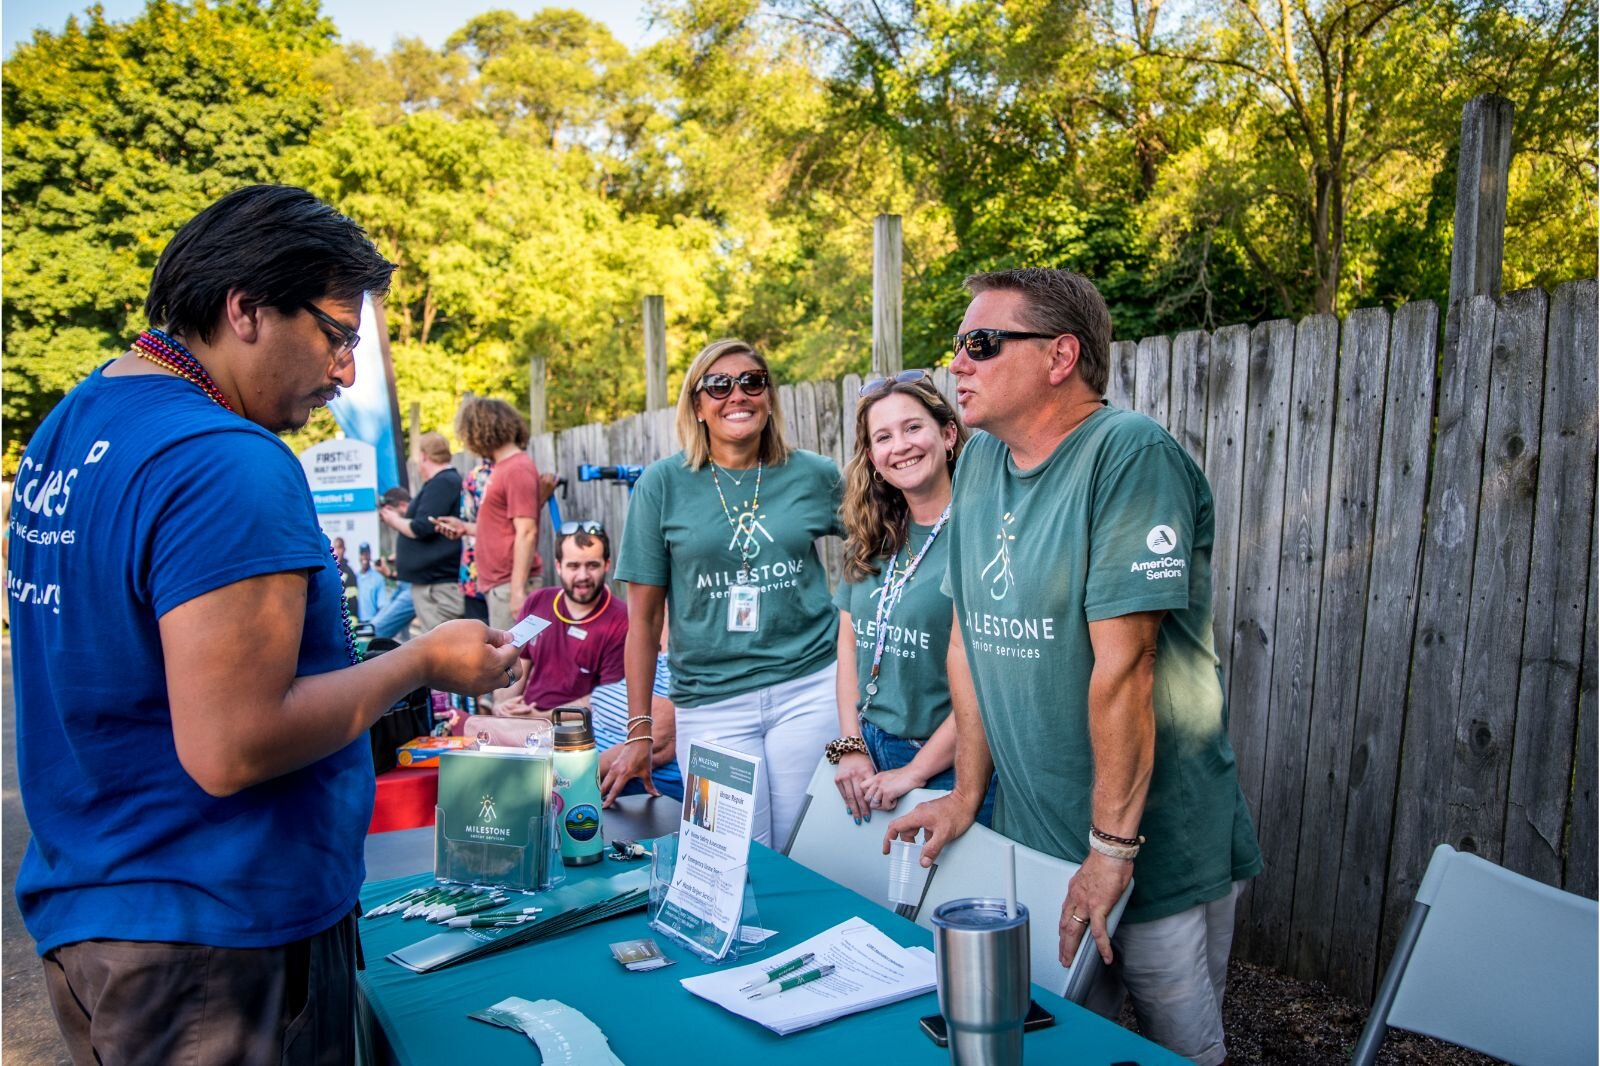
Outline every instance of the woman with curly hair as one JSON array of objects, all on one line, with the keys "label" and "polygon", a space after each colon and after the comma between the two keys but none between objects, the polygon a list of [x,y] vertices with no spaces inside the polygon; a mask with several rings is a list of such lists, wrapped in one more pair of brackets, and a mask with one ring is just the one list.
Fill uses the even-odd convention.
[{"label": "woman with curly hair", "polygon": [[[828,758],[837,764],[836,785],[857,824],[875,809],[892,810],[901,796],[917,787],[954,788],[955,722],[951,715],[952,698],[974,699],[965,655],[951,650],[952,600],[941,588],[949,547],[941,535],[949,516],[953,471],[968,434],[925,370],[911,370],[862,385],[856,411],[856,450],[847,467],[843,520],[847,536],[843,577],[833,601],[839,609],[837,706],[841,737],[828,746]],[[979,818],[987,824],[993,789]]]}]

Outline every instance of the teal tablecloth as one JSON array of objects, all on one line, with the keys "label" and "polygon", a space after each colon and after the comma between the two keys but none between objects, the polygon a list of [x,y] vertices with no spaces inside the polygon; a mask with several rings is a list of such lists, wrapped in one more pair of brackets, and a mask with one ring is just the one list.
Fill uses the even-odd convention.
[{"label": "teal tablecloth", "polygon": [[[940,1064],[949,1057],[920,1032],[918,1018],[939,1011],[934,992],[782,1037],[689,994],[678,981],[711,969],[651,929],[642,911],[426,975],[412,973],[384,958],[389,952],[438,932],[437,927],[392,916],[360,922],[367,968],[359,975],[376,1062],[427,1065],[448,1063],[490,1066],[539,1063],[537,1047],[523,1034],[468,1019],[468,1014],[511,996],[558,999],[583,1012],[604,1031],[614,1051],[628,1066],[741,1062],[757,1066],[837,1066],[855,1062]],[[758,844],[752,848],[751,869],[763,927],[779,930],[759,959],[769,957],[852,916],[866,917],[900,944],[932,946],[930,932]],[[1055,1027],[1026,1035],[1025,1056],[1031,1062],[1107,1066],[1112,1063],[1180,1064],[1184,1061],[1130,1032],[1037,987],[1034,998],[1058,1018]],[[646,973],[630,973],[615,963],[607,946],[614,941],[653,935],[677,964]],[[431,878],[420,876],[370,883],[361,895],[364,910]],[[579,877],[615,874],[622,868],[609,861],[574,873]]]}]

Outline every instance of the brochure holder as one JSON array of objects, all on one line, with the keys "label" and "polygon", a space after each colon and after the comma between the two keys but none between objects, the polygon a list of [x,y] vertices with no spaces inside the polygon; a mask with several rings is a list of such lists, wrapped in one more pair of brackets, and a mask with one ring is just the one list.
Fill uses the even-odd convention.
[{"label": "brochure holder", "polygon": [[566,879],[559,851],[558,818],[552,798],[553,764],[549,754],[513,749],[488,750],[463,749],[440,754],[440,799],[435,811],[435,879],[441,882],[496,886],[532,893],[552,888]]},{"label": "brochure holder", "polygon": [[746,876],[736,936],[730,941],[727,953],[719,957],[715,952],[716,930],[707,923],[704,935],[696,935],[681,922],[673,923],[663,920],[662,911],[667,906],[666,896],[673,879],[679,838],[676,833],[653,840],[649,904],[650,926],[672,940],[688,948],[701,960],[712,965],[722,965],[748,961],[766,951],[765,940],[754,942],[746,939],[746,933],[760,928],[760,919],[752,880]]}]

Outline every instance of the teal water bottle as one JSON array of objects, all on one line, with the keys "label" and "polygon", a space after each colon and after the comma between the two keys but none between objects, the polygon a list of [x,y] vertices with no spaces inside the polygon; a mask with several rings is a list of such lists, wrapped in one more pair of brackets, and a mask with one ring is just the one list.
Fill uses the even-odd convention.
[{"label": "teal water bottle", "polygon": [[601,795],[598,768],[598,753],[594,740],[589,709],[566,707],[554,710],[554,768],[561,857],[566,866],[580,866],[598,862],[603,854],[604,842],[601,836]]}]

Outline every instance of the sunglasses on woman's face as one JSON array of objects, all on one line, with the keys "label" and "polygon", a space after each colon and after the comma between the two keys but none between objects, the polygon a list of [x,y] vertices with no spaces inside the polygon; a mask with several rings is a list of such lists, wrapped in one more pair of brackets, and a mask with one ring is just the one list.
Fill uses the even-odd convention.
[{"label": "sunglasses on woman's face", "polygon": [[709,373],[704,375],[696,387],[696,391],[703,391],[714,400],[722,400],[728,398],[736,384],[745,396],[754,397],[762,395],[769,386],[770,381],[768,373],[762,370],[747,370],[735,376],[724,373]]},{"label": "sunglasses on woman's face", "polygon": [[913,369],[903,371],[891,377],[876,378],[865,383],[858,389],[858,397],[869,398],[888,392],[893,385],[918,383],[929,378],[928,372],[924,369]]}]

